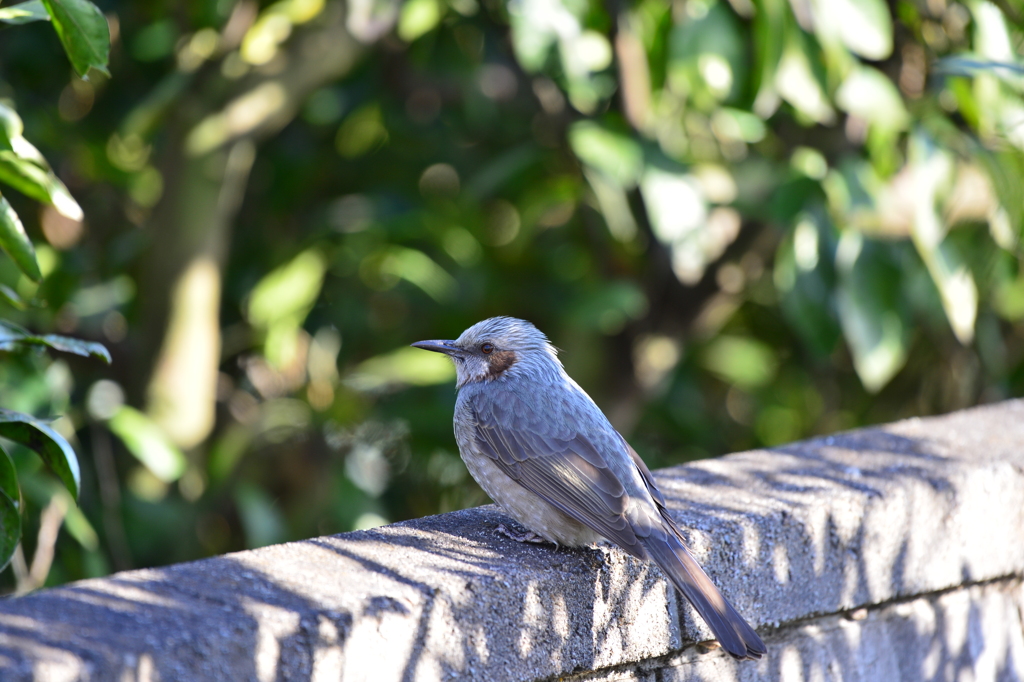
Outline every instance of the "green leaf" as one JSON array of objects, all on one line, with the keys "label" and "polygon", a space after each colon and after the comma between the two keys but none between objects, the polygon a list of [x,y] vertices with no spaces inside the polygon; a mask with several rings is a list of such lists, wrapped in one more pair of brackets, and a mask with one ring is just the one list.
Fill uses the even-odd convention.
[{"label": "green leaf", "polygon": [[50,197],[47,188],[46,170],[35,164],[20,157],[14,151],[4,150],[0,152],[0,180],[16,189],[23,194],[37,200],[49,203]]},{"label": "green leaf", "polygon": [[0,492],[0,570],[4,569],[10,561],[21,538],[21,518],[18,512],[18,507],[16,502],[4,492]]},{"label": "green leaf", "polygon": [[397,32],[400,38],[407,42],[411,42],[434,29],[440,22],[444,15],[444,7],[436,0],[408,0],[403,6],[399,18]]},{"label": "green leaf", "polygon": [[109,428],[120,438],[131,453],[155,476],[167,484],[180,478],[185,471],[187,463],[184,455],[167,437],[157,424],[145,414],[127,406],[122,406],[108,423]]},{"label": "green leaf", "polygon": [[0,350],[10,351],[22,344],[29,345],[43,345],[58,351],[71,353],[85,357],[96,357],[103,360],[108,364],[113,360],[105,346],[97,342],[86,341],[57,335],[34,335],[9,322],[0,321]]},{"label": "green leaf", "polygon": [[779,105],[779,96],[775,88],[776,73],[786,42],[786,36],[792,19],[785,0],[761,0],[753,21],[754,57],[757,76],[755,84],[757,93],[752,108],[753,112],[764,119],[770,118]]},{"label": "green leaf", "polygon": [[905,129],[910,118],[899,91],[890,79],[876,69],[868,67],[860,67],[853,70],[842,83],[836,93],[836,103],[842,110],[860,117],[881,128],[897,131]]},{"label": "green leaf", "polygon": [[0,194],[0,247],[6,252],[25,275],[34,281],[38,282],[42,280],[42,275],[37,262],[34,248],[25,231],[20,219],[5,197]]},{"label": "green leaf", "polygon": [[665,168],[652,165],[645,170],[641,183],[641,191],[654,235],[663,243],[674,244],[682,242],[704,228],[707,216],[707,206],[696,178],[681,168]]},{"label": "green leaf", "polygon": [[9,305],[18,310],[27,310],[28,304],[15,291],[6,285],[0,284],[0,299],[6,301]]},{"label": "green leaf", "polygon": [[81,220],[83,216],[82,210],[64,185],[51,170],[42,167],[36,161],[28,159],[14,151],[2,150],[0,154],[0,181],[13,187],[27,196],[52,205],[63,215],[74,220]]},{"label": "green leaf", "polygon": [[840,275],[836,295],[836,302],[843,333],[849,345],[855,369],[863,385],[869,392],[876,393],[887,384],[904,365],[907,359],[910,324],[905,320],[909,317],[899,299],[901,284],[900,270],[889,258],[888,249],[876,242],[870,241],[854,230],[848,229],[842,233],[836,254],[836,262]]},{"label": "green leaf", "polygon": [[815,31],[824,44],[838,39],[852,52],[869,60],[878,61],[888,58],[892,54],[893,40],[893,27],[888,4],[883,0],[817,0],[815,11]]},{"label": "green leaf", "polygon": [[76,501],[80,491],[80,470],[77,457],[69,443],[44,421],[23,413],[0,409],[0,436],[21,444],[36,452],[57,475]]},{"label": "green leaf", "polygon": [[443,362],[438,361],[437,354],[423,353],[414,348],[400,348],[392,352],[370,358],[360,363],[346,380],[347,384],[356,390],[365,391],[374,391],[389,385],[400,385],[425,386],[450,382],[455,378],[454,367],[448,359],[442,357]]},{"label": "green leaf", "polygon": [[14,464],[4,449],[0,446],[0,570],[6,567],[21,537],[21,520],[19,512],[21,508],[21,496]]},{"label": "green leaf", "polygon": [[570,146],[577,157],[586,164],[602,172],[604,176],[625,188],[631,188],[636,185],[643,170],[643,150],[637,141],[631,137],[607,128],[593,121],[582,121],[571,125],[568,136]]},{"label": "green leaf", "polygon": [[16,25],[24,24],[36,21],[49,21],[50,17],[42,3],[41,0],[29,0],[31,1],[8,7],[0,8],[0,22]]},{"label": "green leaf", "polygon": [[3,134],[2,142],[4,149],[13,149],[12,140],[21,137],[23,132],[23,123],[20,117],[15,110],[0,101],[0,130]]},{"label": "green leaf", "polygon": [[13,152],[20,158],[33,162],[45,169],[49,167],[44,157],[23,135],[24,125],[16,111],[0,101],[0,149]]},{"label": "green leaf", "polygon": [[704,366],[724,380],[746,390],[751,390],[765,386],[773,380],[777,372],[778,361],[772,349],[761,341],[753,338],[723,335],[714,340],[705,351],[701,359]]},{"label": "green leaf", "polygon": [[823,124],[831,124],[835,119],[835,114],[824,88],[823,76],[816,67],[819,59],[806,38],[800,34],[794,33],[787,42],[775,74],[775,88],[779,95],[793,106],[806,119],[805,124],[811,121]]},{"label": "green leaf", "polygon": [[978,307],[978,293],[975,281],[966,259],[946,237],[949,227],[939,209],[940,199],[947,194],[955,171],[955,159],[952,153],[938,146],[934,140],[921,131],[916,131],[911,137],[908,147],[908,153],[914,176],[914,205],[913,241],[935,284],[939,291],[947,318],[957,338],[966,346],[973,340]]},{"label": "green leaf", "polygon": [[667,71],[666,76],[672,88],[678,92],[689,92],[699,101],[707,99],[701,93],[705,93],[715,100],[723,100],[735,98],[740,94],[747,80],[747,38],[735,14],[725,2],[708,3],[704,15],[678,24],[672,30],[669,38]]},{"label": "green leaf", "polygon": [[815,210],[800,215],[792,232],[780,245],[775,258],[774,283],[780,295],[780,304],[783,315],[813,353],[820,359],[825,359],[833,352],[841,336],[833,295],[836,282],[834,267],[836,240],[835,230],[824,214],[824,210]]},{"label": "green leaf", "polygon": [[108,364],[112,363],[112,359],[108,350],[103,344],[79,339],[50,334],[46,335],[29,337],[28,341],[45,345],[55,350],[74,354],[85,357],[95,357],[103,360]]},{"label": "green leaf", "polygon": [[266,328],[281,320],[294,317],[303,320],[312,308],[321,290],[327,266],[324,256],[315,249],[308,249],[264,276],[255,286],[250,296],[247,313],[249,321],[256,326]]},{"label": "green leaf", "polygon": [[109,27],[106,19],[98,8],[87,0],[42,0],[68,57],[77,73],[84,78],[92,68],[109,76],[107,67],[110,45]]},{"label": "green leaf", "polygon": [[1024,233],[1024,191],[1019,180],[1024,176],[1024,152],[1009,145],[998,151],[990,151],[979,144],[971,148],[975,158],[981,163],[988,173],[1002,208],[1005,212],[1012,228],[1019,239]]},{"label": "green leaf", "polygon": [[0,492],[6,493],[11,499],[16,501],[20,499],[20,492],[16,469],[14,464],[10,457],[1,445],[0,448]]}]

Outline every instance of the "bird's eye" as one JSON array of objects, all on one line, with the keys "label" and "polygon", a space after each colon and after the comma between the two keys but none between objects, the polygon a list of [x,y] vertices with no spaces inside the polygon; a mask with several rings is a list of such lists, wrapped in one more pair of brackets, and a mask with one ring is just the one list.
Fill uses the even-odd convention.
[{"label": "bird's eye", "polygon": [[485,354],[489,354],[493,352],[494,346],[490,343],[483,343],[480,348],[481,352]]}]

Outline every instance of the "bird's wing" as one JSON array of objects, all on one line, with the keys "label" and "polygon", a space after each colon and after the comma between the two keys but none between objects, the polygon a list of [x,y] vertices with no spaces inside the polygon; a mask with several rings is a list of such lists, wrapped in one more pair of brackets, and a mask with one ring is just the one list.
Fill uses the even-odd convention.
[{"label": "bird's wing", "polygon": [[[618,446],[619,438],[599,438],[606,435],[601,429],[598,440],[591,438],[581,429],[556,434],[544,420],[552,415],[531,410],[521,401],[505,396],[517,404],[498,407],[493,400],[479,401],[473,408],[476,424],[476,439],[479,450],[491,459],[512,479],[571,517],[593,529],[631,554],[645,559],[647,554],[639,538],[649,526],[635,516],[646,516],[633,505],[622,482],[610,466],[601,449]],[[628,457],[624,450],[611,456]]]},{"label": "bird's wing", "polygon": [[627,451],[636,467],[640,472],[644,483],[653,498],[663,511],[666,507],[666,502],[663,494],[658,488],[654,481],[652,473],[636,451],[629,445],[621,435],[615,432],[621,442],[623,448]]}]

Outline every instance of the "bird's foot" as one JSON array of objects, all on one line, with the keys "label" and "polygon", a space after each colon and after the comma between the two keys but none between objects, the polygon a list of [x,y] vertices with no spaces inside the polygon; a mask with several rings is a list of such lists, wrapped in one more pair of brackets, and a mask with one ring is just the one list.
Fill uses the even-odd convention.
[{"label": "bird's foot", "polygon": [[528,530],[523,533],[518,533],[510,529],[503,524],[500,524],[496,527],[495,532],[517,542],[524,543],[544,544],[548,542],[546,539],[538,534]]}]

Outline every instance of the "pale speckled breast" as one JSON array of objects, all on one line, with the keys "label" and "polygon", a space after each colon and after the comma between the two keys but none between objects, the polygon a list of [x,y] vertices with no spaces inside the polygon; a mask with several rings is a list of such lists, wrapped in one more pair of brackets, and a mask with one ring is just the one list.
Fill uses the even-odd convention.
[{"label": "pale speckled breast", "polygon": [[519,523],[548,540],[557,544],[574,547],[587,545],[604,539],[601,535],[558,509],[505,474],[492,459],[476,451],[472,436],[472,426],[459,424],[456,420],[456,438],[462,458],[470,473],[488,495]]},{"label": "pale speckled breast", "polygon": [[559,545],[574,546],[588,545],[603,539],[599,534],[559,510],[509,477],[488,457],[463,449],[460,453],[471,474],[489,496],[517,521],[546,539]]}]

